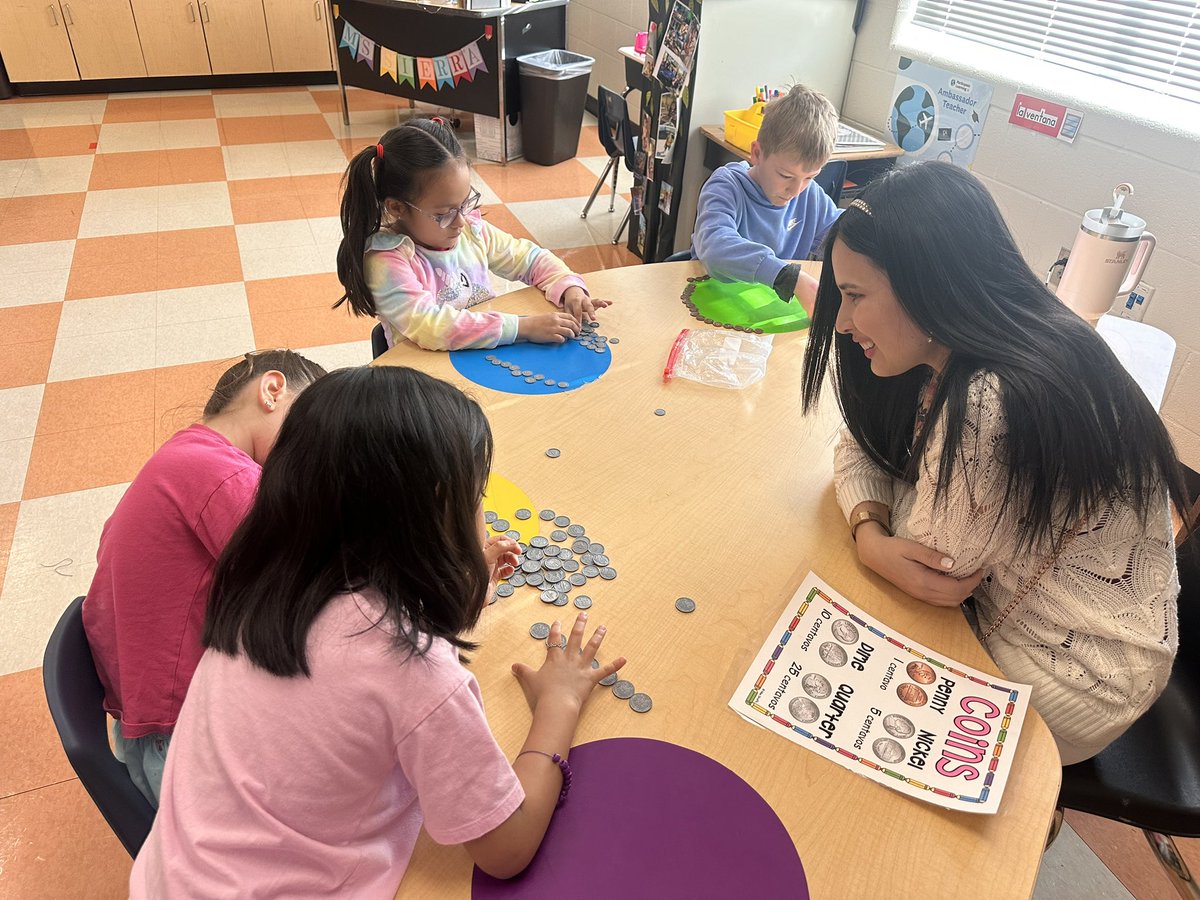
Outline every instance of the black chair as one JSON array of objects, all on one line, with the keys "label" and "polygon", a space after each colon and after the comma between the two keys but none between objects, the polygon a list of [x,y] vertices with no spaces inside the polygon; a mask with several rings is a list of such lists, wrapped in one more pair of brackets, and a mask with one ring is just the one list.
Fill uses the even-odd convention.
[{"label": "black chair", "polygon": [[83,785],[117,837],[131,856],[135,856],[147,837],[155,816],[155,810],[132,781],[125,766],[114,757],[109,745],[107,717],[103,707],[104,690],[98,677],[82,621],[83,597],[78,597],[66,609],[52,633],[44,655],[43,670],[44,689],[52,716],[68,759]]},{"label": "black chair", "polygon": [[1149,711],[1115,742],[1090,760],[1063,768],[1059,806],[1122,822],[1141,828],[1179,894],[1186,898],[1200,898],[1200,891],[1170,836],[1200,837],[1200,607],[1200,548],[1193,539],[1180,548],[1178,564],[1182,590],[1179,599],[1179,653],[1166,689]]},{"label": "black chair", "polygon": [[848,166],[848,162],[842,159],[828,161],[814,180],[826,193],[835,205],[839,203],[845,181]]},{"label": "black chair", "polygon": [[[629,118],[625,97],[602,86],[597,87],[598,108],[597,112],[599,140],[609,156],[607,163],[581,213],[581,218],[585,219],[598,193],[611,172],[612,184],[609,212],[615,211],[619,167],[622,163],[632,173],[636,148],[633,126]],[[630,219],[631,207],[626,213],[611,243],[617,244]]]},{"label": "black chair", "polygon": [[673,253],[664,259],[663,262],[669,262],[688,261],[695,258],[692,254],[690,246],[689,248]]},{"label": "black chair", "polygon": [[389,349],[382,323],[377,323],[372,330],[371,335],[372,358],[376,359]]}]

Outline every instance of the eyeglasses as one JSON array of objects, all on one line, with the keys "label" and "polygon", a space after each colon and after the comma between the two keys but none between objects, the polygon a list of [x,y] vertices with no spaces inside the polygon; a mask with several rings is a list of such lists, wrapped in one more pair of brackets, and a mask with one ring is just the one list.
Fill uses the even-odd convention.
[{"label": "eyeglasses", "polygon": [[450,227],[461,214],[464,218],[479,207],[481,199],[481,193],[473,189],[471,193],[463,204],[444,213],[432,214],[421,209],[408,201],[404,201],[408,206],[436,222],[443,229]]}]

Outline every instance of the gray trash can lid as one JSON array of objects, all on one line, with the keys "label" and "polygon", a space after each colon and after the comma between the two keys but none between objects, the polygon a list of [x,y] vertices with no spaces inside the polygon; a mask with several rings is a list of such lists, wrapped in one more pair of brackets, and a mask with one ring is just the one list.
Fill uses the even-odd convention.
[{"label": "gray trash can lid", "polygon": [[564,50],[556,49],[524,55],[517,57],[520,75],[553,80],[564,80],[590,74],[594,61],[592,57]]}]

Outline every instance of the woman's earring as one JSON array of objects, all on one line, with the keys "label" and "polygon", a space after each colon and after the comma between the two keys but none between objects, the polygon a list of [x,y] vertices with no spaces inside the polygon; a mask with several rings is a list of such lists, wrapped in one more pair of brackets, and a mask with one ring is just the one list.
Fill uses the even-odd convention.
[{"label": "woman's earring", "polygon": [[932,335],[927,335],[927,343],[932,343],[933,339]]},{"label": "woman's earring", "polygon": [[275,407],[275,403],[272,401],[268,401],[266,405],[268,410],[269,411],[273,411]]}]

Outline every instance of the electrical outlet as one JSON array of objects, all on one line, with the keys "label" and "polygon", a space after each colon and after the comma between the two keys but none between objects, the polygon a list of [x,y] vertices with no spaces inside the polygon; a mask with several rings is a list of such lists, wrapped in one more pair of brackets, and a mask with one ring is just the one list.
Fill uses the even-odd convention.
[{"label": "electrical outlet", "polygon": [[1156,288],[1140,281],[1133,290],[1126,296],[1119,298],[1115,304],[1112,311],[1123,318],[1139,321],[1143,320],[1148,306],[1155,292]]},{"label": "electrical outlet", "polygon": [[[1055,266],[1049,271],[1048,276],[1047,285],[1052,291],[1056,292],[1065,268],[1065,264],[1060,266]],[[1070,248],[1062,246],[1054,260],[1054,262],[1065,259],[1069,256]]]}]

